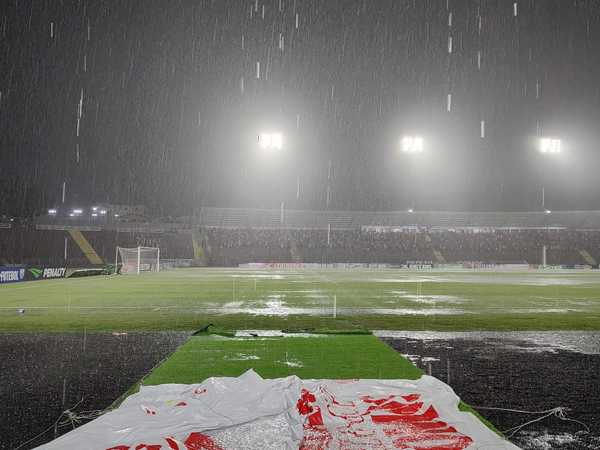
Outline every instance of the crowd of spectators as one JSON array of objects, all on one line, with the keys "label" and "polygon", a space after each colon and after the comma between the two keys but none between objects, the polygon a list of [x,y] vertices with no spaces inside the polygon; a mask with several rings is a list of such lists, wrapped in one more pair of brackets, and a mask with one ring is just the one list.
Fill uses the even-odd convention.
[{"label": "crowd of spectators", "polygon": [[[496,263],[543,264],[544,246],[547,265],[595,264],[600,261],[600,230],[534,229],[408,229],[389,231],[366,229],[328,229],[204,228],[199,234],[208,264],[228,266],[251,262],[328,262],[404,264],[408,261],[426,261],[456,263],[471,262]],[[82,266],[88,263],[86,257],[66,231],[38,231],[32,226],[21,225],[0,229],[0,264],[41,263],[65,263],[65,250],[69,264]],[[194,258],[194,250],[190,233],[148,233],[101,231],[84,231],[85,237],[103,260],[112,262],[116,245],[128,247],[144,246],[161,247],[161,258]]]},{"label": "crowd of spectators", "polygon": [[[277,250],[276,254],[286,262],[322,262],[325,258],[331,262],[350,262],[395,263],[409,261],[439,261],[440,256],[445,262],[470,262],[543,264],[543,247],[546,246],[546,264],[584,264],[589,263],[579,250],[584,250],[600,261],[600,231],[580,231],[560,229],[434,230],[409,230],[383,231],[336,229],[329,230],[317,229],[267,229],[207,228],[205,234],[210,253],[215,257],[225,254],[235,259],[236,253],[246,259],[268,254],[265,250]],[[261,248],[263,252],[253,251]],[[223,265],[228,261],[220,260]],[[223,253],[224,248],[230,250]]]}]

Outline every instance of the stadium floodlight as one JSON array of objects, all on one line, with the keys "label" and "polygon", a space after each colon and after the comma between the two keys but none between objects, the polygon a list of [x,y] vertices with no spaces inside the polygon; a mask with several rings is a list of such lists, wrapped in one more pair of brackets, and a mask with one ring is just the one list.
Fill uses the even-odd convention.
[{"label": "stadium floodlight", "polygon": [[539,151],[542,153],[561,153],[561,140],[556,138],[551,138],[545,137],[540,139],[539,144]]},{"label": "stadium floodlight", "polygon": [[55,215],[57,214],[57,210],[55,209],[48,209],[48,214],[51,215]]},{"label": "stadium floodlight", "polygon": [[283,146],[283,137],[281,133],[275,132],[273,133],[263,133],[259,134],[258,139],[259,147],[265,150],[282,150]]},{"label": "stadium floodlight", "polygon": [[81,215],[83,212],[83,210],[81,209],[73,209],[72,212],[73,215]]},{"label": "stadium floodlight", "polygon": [[547,208],[544,212],[546,213],[544,214],[551,214],[552,211],[548,209]]},{"label": "stadium floodlight", "polygon": [[74,217],[75,215],[75,214],[71,212],[70,214],[69,212],[69,217]]},{"label": "stadium floodlight", "polygon": [[119,217],[119,214],[114,214],[114,217],[117,218]]},{"label": "stadium floodlight", "polygon": [[94,206],[93,208],[92,206],[92,211],[96,212],[98,209],[98,207]]},{"label": "stadium floodlight", "polygon": [[106,215],[107,213],[108,212],[104,209],[103,209],[99,211],[100,215]]},{"label": "stadium floodlight", "polygon": [[406,136],[401,139],[401,148],[403,152],[408,153],[422,153],[424,145],[423,138],[419,136]]},{"label": "stadium floodlight", "polygon": [[94,217],[98,217],[98,214],[96,213],[92,213],[91,216]]},{"label": "stadium floodlight", "polygon": [[411,208],[409,208],[408,211],[409,213],[413,213],[415,211]]}]

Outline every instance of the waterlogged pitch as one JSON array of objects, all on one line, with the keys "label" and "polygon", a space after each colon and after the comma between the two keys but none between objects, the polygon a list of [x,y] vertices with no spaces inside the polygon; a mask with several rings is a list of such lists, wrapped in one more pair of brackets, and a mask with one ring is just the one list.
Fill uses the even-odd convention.
[{"label": "waterlogged pitch", "polygon": [[539,272],[448,272],[389,270],[333,270],[179,269],[155,274],[52,280],[35,283],[21,283],[0,286],[0,330],[118,330],[195,329],[211,322],[221,328],[240,329],[263,328],[378,329],[491,330],[600,329],[600,274],[591,271]]}]

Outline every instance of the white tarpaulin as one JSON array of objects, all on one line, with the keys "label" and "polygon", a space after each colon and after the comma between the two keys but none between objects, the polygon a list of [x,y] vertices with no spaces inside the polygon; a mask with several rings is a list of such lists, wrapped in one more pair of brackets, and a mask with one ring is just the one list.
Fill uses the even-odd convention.
[{"label": "white tarpaulin", "polygon": [[119,408],[39,448],[45,450],[253,450],[382,450],[386,449],[425,450],[508,450],[517,448],[488,429],[474,415],[458,411],[459,400],[450,387],[433,377],[423,376],[418,380],[301,380],[294,376],[278,379],[263,379],[251,370],[237,378],[211,378],[200,384],[192,385],[168,384],[141,388],[140,392],[127,398]]}]

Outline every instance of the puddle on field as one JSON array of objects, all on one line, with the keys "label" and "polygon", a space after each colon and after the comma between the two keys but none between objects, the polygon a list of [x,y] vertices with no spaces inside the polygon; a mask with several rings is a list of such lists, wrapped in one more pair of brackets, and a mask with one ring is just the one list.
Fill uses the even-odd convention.
[{"label": "puddle on field", "polygon": [[[143,333],[87,333],[48,334],[20,333],[0,334],[0,398],[4,418],[0,422],[0,449],[13,449],[42,432],[50,430],[22,448],[27,449],[41,445],[55,437],[52,425],[63,411],[78,404],[74,412],[102,410],[107,407],[162,360],[168,356],[187,339],[189,333],[173,332]],[[63,433],[69,431],[69,427],[58,430]]]},{"label": "puddle on field", "polygon": [[539,286],[562,286],[592,284],[600,282],[600,278],[584,277],[576,277],[571,274],[557,274],[557,276],[549,276],[546,274],[521,274],[499,273],[487,274],[484,272],[473,273],[465,272],[453,272],[440,275],[434,275],[430,274],[421,276],[417,276],[413,275],[400,278],[369,278],[368,281],[376,283],[461,283],[488,284],[505,284]]},{"label": "puddle on field", "polygon": [[397,290],[393,290],[387,292],[384,298],[395,298],[399,300],[405,300],[416,303],[434,305],[442,303],[443,304],[463,304],[468,300],[459,298],[454,296],[444,295],[416,294],[413,294],[407,291]]},{"label": "puddle on field", "polygon": [[549,307],[547,308],[513,308],[506,310],[506,312],[520,314],[528,314],[547,313],[556,314],[571,313],[586,312],[582,309],[570,308],[555,308]]},{"label": "puddle on field", "polygon": [[235,337],[239,337],[252,338],[260,337],[264,338],[269,337],[274,337],[309,338],[317,337],[321,338],[330,336],[326,334],[306,333],[285,333],[281,330],[239,330],[235,332]]},{"label": "puddle on field", "polygon": [[431,283],[439,283],[450,282],[454,281],[453,279],[435,276],[433,277],[422,276],[424,277],[416,277],[408,278],[410,277],[402,278],[370,278],[366,281],[377,283],[424,283],[422,282]]},{"label": "puddle on field", "polygon": [[300,368],[304,366],[302,362],[298,360],[287,360],[285,361],[276,361],[276,363],[282,364],[292,368]]},{"label": "puddle on field", "polygon": [[[264,300],[241,302],[228,302],[219,307],[199,308],[202,313],[223,315],[228,314],[245,314],[271,316],[310,315],[333,315],[334,302],[332,297],[319,294],[313,294],[311,307],[304,307],[288,306],[285,292],[269,294]],[[431,305],[431,308],[383,308],[361,307],[336,307],[336,314],[341,315],[434,315],[449,315],[466,314],[462,309],[435,307],[439,303],[460,303],[458,298],[447,296],[413,296],[402,291],[395,291],[400,292],[408,299],[421,304]]]},{"label": "puddle on field", "polygon": [[412,339],[420,341],[445,341],[452,342],[453,340],[480,341],[495,347],[509,347],[516,350],[520,349],[524,351],[553,352],[560,350],[592,355],[600,355],[600,332],[572,331],[543,331],[533,332],[525,331],[503,332],[484,331],[466,332],[409,331],[378,330],[373,333],[380,338],[399,339]]},{"label": "puddle on field", "polygon": [[245,361],[254,360],[258,360],[262,359],[259,356],[240,353],[239,353],[234,356],[231,357],[227,356],[224,357],[225,360],[234,361]]},{"label": "puddle on field", "polygon": [[[553,416],[529,425],[511,437],[511,441],[525,450],[597,450],[600,446],[600,332],[439,332],[379,331],[375,334],[426,372],[449,384],[464,401],[474,407],[499,408],[532,411],[545,411],[559,406],[567,408],[567,416],[588,425],[589,432],[579,423],[560,420]],[[541,415],[522,414],[506,411],[480,409],[481,414],[487,418],[500,430],[506,430],[525,423]]]},{"label": "puddle on field", "polygon": [[[284,305],[276,302],[268,303],[263,307],[223,308],[215,308],[193,309],[193,311],[202,314],[215,314],[219,315],[238,314],[247,314],[261,316],[278,316],[301,315],[310,315],[314,316],[329,315],[333,315],[333,305],[312,308],[290,307]],[[470,314],[469,312],[460,309],[432,308],[427,309],[395,308],[337,307],[337,315],[342,316],[365,315],[455,315]]]}]

